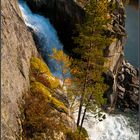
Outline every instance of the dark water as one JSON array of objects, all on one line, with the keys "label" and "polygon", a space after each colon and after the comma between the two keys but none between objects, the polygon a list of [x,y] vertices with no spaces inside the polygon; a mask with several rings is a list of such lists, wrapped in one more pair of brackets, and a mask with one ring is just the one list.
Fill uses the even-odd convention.
[{"label": "dark water", "polygon": [[138,67],[139,67],[139,53],[138,53],[139,51],[138,38],[139,40],[138,35],[138,9],[131,5],[128,5],[126,8],[126,26],[127,36],[128,34],[127,42],[125,46],[125,56],[126,58],[133,66]]}]

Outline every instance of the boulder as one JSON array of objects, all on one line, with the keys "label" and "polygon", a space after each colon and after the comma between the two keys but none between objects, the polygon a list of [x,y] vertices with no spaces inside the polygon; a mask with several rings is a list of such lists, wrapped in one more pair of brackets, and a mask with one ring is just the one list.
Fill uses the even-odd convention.
[{"label": "boulder", "polygon": [[125,88],[119,85],[117,86],[118,90],[119,90],[124,93],[125,92]]},{"label": "boulder", "polygon": [[123,82],[125,78],[124,74],[121,74],[118,76],[118,80],[121,82]]},{"label": "boulder", "polygon": [[[131,65],[131,64],[126,61],[124,61],[124,62],[121,69],[118,74],[117,79],[117,85],[118,89],[117,92],[118,96],[117,103],[116,102],[117,107],[121,108],[122,111],[126,111],[127,109],[127,112],[131,110],[132,111],[138,111],[139,105],[139,76],[137,71],[139,71]],[[122,80],[122,77],[124,77],[124,80]]]}]

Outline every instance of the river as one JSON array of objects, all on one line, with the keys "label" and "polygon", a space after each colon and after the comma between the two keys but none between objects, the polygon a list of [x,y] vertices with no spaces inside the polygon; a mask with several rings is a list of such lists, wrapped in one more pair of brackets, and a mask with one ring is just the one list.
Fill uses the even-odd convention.
[{"label": "river", "polygon": [[[84,126],[89,134],[90,140],[138,140],[138,128],[134,129],[134,128],[138,126],[138,122],[134,123],[130,123],[130,121],[129,117],[122,114],[115,115],[111,115],[104,113],[103,114],[107,117],[101,121],[99,121],[99,118],[95,118],[94,114],[88,113],[88,116],[90,116],[87,121],[84,122]],[[59,67],[58,66],[55,61],[54,61],[48,56],[52,54],[52,50],[54,47],[59,50],[63,50],[63,46],[59,40],[59,38],[56,31],[49,21],[49,19],[43,17],[43,16],[36,14],[32,13],[31,11],[25,2],[20,0],[19,2],[19,6],[21,10],[24,21],[27,26],[33,29],[38,39],[40,47],[40,52],[46,62],[54,75],[56,76],[60,76],[61,78],[61,73],[59,69],[55,69],[55,67]],[[134,116],[130,117],[132,118],[134,118]]]},{"label": "river", "polygon": [[138,29],[139,31],[138,26],[138,7],[137,9],[136,5],[127,5],[126,10],[126,25],[127,37],[128,35],[127,41],[125,47],[125,53],[124,51],[126,59],[134,66],[137,67],[139,66],[139,56],[138,58],[139,54],[138,39]]}]

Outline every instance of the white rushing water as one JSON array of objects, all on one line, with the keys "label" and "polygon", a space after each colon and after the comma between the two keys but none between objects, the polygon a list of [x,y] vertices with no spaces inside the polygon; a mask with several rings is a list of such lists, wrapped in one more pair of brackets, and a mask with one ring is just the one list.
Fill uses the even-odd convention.
[{"label": "white rushing water", "polygon": [[[20,0],[19,3],[20,8],[26,25],[33,29],[35,33],[37,36],[39,45],[41,48],[40,47],[40,52],[46,62],[54,75],[60,77],[61,77],[61,70],[59,69],[59,65],[53,60],[48,56],[51,54],[52,54],[52,48],[56,48],[58,50],[63,50],[63,46],[60,42],[59,40],[56,32],[52,25],[50,24],[49,19],[47,19],[40,15],[32,13],[28,6],[27,5],[24,1]],[[130,127],[128,122],[129,122],[127,118],[122,115],[109,115],[104,113],[106,117],[107,118],[102,121],[99,121],[99,118],[96,118],[90,113],[87,114],[90,116],[88,120],[84,122],[84,126],[88,132],[90,139],[91,140],[138,140],[138,132],[134,131],[133,128]]]},{"label": "white rushing water", "polygon": [[[100,116],[95,113],[93,114],[88,112],[84,122],[83,127],[87,130],[90,140],[139,140],[139,135],[138,128],[136,128],[138,130],[134,130],[134,126],[130,126],[129,118],[120,114],[118,115],[110,115],[106,113],[102,112],[101,112]],[[77,119],[77,113],[78,112],[74,113],[75,119],[76,121]],[[138,126],[138,124],[133,124],[136,125]],[[104,119],[102,118],[105,117]]]},{"label": "white rushing water", "polygon": [[102,121],[96,121],[92,118],[90,118],[89,123],[87,121],[84,125],[89,134],[91,140],[138,140],[139,138],[138,132],[135,132],[133,128],[130,127],[128,122],[127,118],[121,115],[117,115],[113,116],[109,115],[106,115],[106,119],[105,119]]},{"label": "white rushing water", "polygon": [[50,56],[53,52],[52,49],[55,48],[58,50],[63,50],[63,46],[60,42],[58,38],[56,30],[54,29],[49,20],[49,19],[43,17],[43,16],[36,14],[32,13],[32,12],[27,5],[25,1],[21,0],[19,0],[19,6],[26,25],[32,29],[35,33],[36,34],[38,43],[40,48],[39,49],[40,52],[42,56],[48,65],[52,73],[56,76],[60,78],[61,78],[61,70],[59,66],[56,62],[56,61],[51,58]]}]

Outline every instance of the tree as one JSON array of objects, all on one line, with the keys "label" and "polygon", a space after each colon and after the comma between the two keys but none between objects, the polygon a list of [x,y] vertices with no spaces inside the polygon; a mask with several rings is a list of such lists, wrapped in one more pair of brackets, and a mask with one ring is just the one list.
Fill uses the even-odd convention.
[{"label": "tree", "polygon": [[[107,86],[104,82],[104,80],[102,76],[103,72],[107,69],[103,66],[106,60],[104,56],[103,51],[104,50],[106,46],[108,46],[110,42],[110,38],[108,38],[106,34],[105,36],[106,27],[107,23],[111,21],[108,18],[108,1],[106,0],[90,0],[88,4],[87,3],[85,8],[86,12],[86,17],[85,21],[82,25],[78,25],[77,27],[79,34],[79,36],[74,38],[75,43],[79,46],[73,50],[81,58],[75,58],[72,67],[76,72],[73,73],[73,75],[75,83],[77,89],[79,89],[78,95],[80,99],[79,109],[78,112],[77,127],[80,127],[81,130],[87,110],[92,110],[96,104],[100,107],[104,104],[105,100],[103,98],[104,91],[107,90]],[[82,114],[82,108],[84,105],[84,112],[83,117]],[[81,120],[81,116],[82,116],[82,120]],[[80,123],[80,119],[81,121],[81,125]]]},{"label": "tree", "polygon": [[52,59],[54,59],[60,67],[60,69],[62,77],[61,76],[62,83],[62,87],[64,87],[67,80],[70,79],[70,70],[71,62],[71,58],[64,53],[63,50],[56,50],[54,47],[53,52],[52,56],[51,54]]}]

